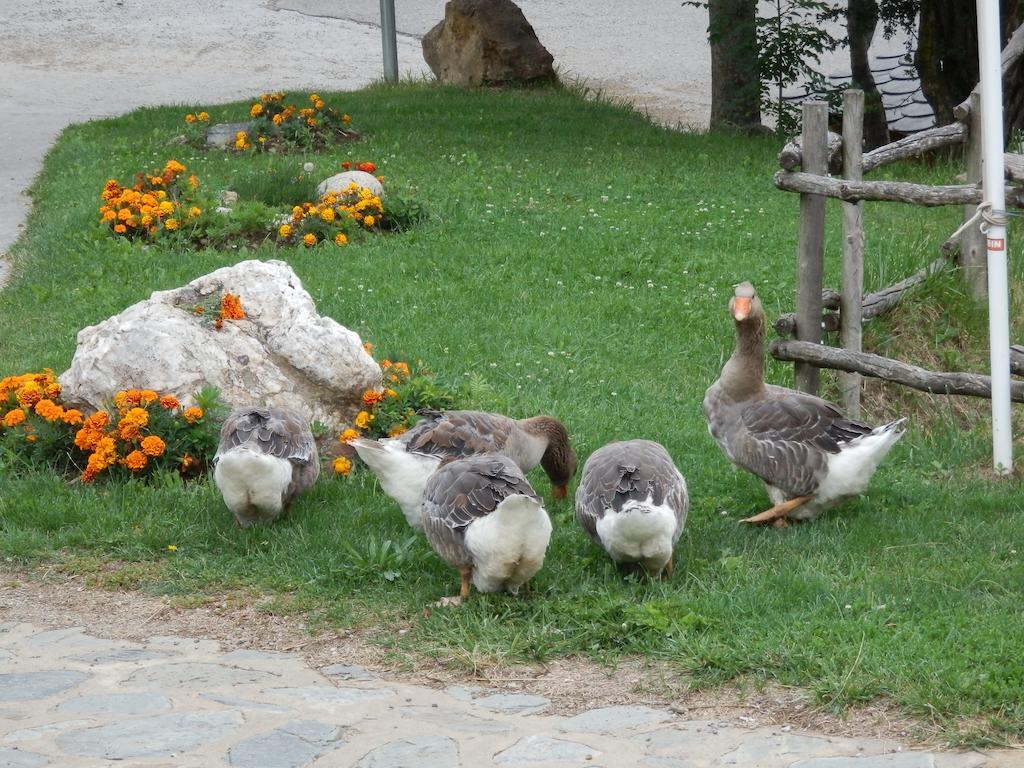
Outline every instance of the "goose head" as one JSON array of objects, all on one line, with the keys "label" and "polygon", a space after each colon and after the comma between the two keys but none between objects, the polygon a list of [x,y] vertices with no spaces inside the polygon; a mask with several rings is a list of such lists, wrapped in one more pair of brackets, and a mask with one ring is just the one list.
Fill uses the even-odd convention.
[{"label": "goose head", "polygon": [[736,336],[736,348],[724,367],[719,381],[725,391],[735,398],[742,399],[760,391],[764,386],[764,356],[765,314],[763,306],[752,283],[745,281],[734,286],[734,293],[729,303],[729,310],[735,322]]},{"label": "goose head", "polygon": [[529,425],[527,428],[531,433],[543,436],[547,441],[547,446],[541,458],[541,465],[552,483],[552,491],[554,499],[565,499],[568,494],[568,485],[577,470],[578,459],[570,444],[567,430],[559,420],[548,416],[539,416],[527,420]]}]

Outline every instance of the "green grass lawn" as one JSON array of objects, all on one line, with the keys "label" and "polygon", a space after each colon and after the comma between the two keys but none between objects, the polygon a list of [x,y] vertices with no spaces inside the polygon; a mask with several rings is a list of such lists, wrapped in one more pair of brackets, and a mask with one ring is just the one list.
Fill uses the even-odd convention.
[{"label": "green grass lawn", "polygon": [[[97,573],[105,559],[132,563],[119,585],[186,597],[225,590],[278,595],[268,610],[303,610],[312,621],[382,630],[373,636],[403,652],[449,657],[459,648],[484,657],[537,660],[577,654],[608,662],[635,653],[670,664],[703,686],[734,680],[803,686],[834,710],[881,697],[932,723],[952,741],[1019,741],[1024,735],[1024,494],[1019,480],[988,481],[990,435],[984,415],[970,428],[943,398],[902,397],[915,418],[863,497],[813,523],[781,530],[742,527],[736,521],[768,506],[764,489],[752,476],[734,472],[707,434],[699,403],[734,345],[727,307],[732,283],[754,281],[771,316],[792,309],[798,198],[771,185],[779,139],[687,134],[660,129],[628,110],[558,91],[464,92],[420,85],[323,96],[353,116],[365,139],[319,155],[247,156],[207,153],[167,144],[181,130],[184,108],[150,109],[66,129],[33,189],[35,208],[15,254],[14,280],[0,295],[0,375],[69,366],[77,332],[139,300],[245,258],[281,258],[291,263],[322,311],[374,343],[377,356],[422,361],[444,381],[465,383],[464,405],[524,416],[549,412],[565,420],[581,459],[609,440],[642,436],[663,442],[688,480],[693,504],[671,582],[625,581],[575,525],[569,502],[550,503],[550,486],[539,468],[530,478],[548,501],[555,528],[545,566],[525,596],[477,596],[460,609],[421,610],[458,587],[458,575],[438,560],[368,473],[322,479],[285,520],[264,529],[239,531],[211,484],[153,488],[138,483],[83,485],[0,467],[0,552],[17,562],[58,561],[65,570]],[[426,204],[431,219],[406,233],[376,237],[353,246],[189,252],[115,241],[96,226],[98,195],[105,181],[160,167],[173,156],[214,189],[258,172],[297,173],[308,160],[326,177],[344,160],[375,160],[389,187]],[[879,288],[928,263],[957,223],[959,210],[868,205],[867,288]],[[952,330],[981,348],[955,358],[984,360],[985,313],[964,297],[957,276],[939,276],[916,296],[933,318],[916,324],[913,307],[871,330],[880,346],[893,345],[914,324],[922,346],[942,346]],[[948,184],[958,168],[942,163],[894,168],[892,177]],[[838,283],[838,208],[830,207],[827,284]],[[206,107],[215,121],[243,118],[247,104]],[[767,371],[772,382],[791,383],[791,368],[774,362]],[[1011,274],[1021,281],[1022,260],[1015,256]]]}]

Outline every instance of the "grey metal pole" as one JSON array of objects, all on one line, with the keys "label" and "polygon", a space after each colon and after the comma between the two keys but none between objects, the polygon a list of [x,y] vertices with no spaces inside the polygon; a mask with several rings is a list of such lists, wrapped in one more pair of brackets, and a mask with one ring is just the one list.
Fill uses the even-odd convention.
[{"label": "grey metal pole", "polygon": [[398,82],[397,44],[397,36],[395,16],[395,5],[394,0],[380,0],[380,8],[382,39],[384,80],[388,82]]}]

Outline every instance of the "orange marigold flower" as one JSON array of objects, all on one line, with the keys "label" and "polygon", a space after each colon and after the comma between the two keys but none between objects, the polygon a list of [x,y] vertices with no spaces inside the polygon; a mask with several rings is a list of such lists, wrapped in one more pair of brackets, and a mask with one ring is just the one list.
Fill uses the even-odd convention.
[{"label": "orange marigold flower", "polygon": [[142,405],[148,405],[158,400],[159,396],[154,390],[139,390],[139,403]]},{"label": "orange marigold flower", "polygon": [[398,392],[393,389],[385,389],[385,395],[389,398],[393,399],[398,397]]},{"label": "orange marigold flower", "polygon": [[367,406],[372,407],[384,399],[384,392],[370,389],[365,391],[362,395],[362,402]]},{"label": "orange marigold flower", "polygon": [[101,430],[110,424],[110,415],[105,411],[98,411],[87,418],[85,422],[85,427],[90,429]]},{"label": "orange marigold flower", "polygon": [[320,212],[320,217],[323,221],[328,222],[332,222],[335,218],[335,211],[330,207],[323,207]]},{"label": "orange marigold flower", "polygon": [[346,233],[337,233],[334,239],[334,243],[339,246],[343,246],[348,244],[348,239]]},{"label": "orange marigold flower", "polygon": [[165,395],[160,398],[160,406],[167,410],[171,410],[179,408],[180,404],[177,398],[172,395]]},{"label": "orange marigold flower", "polygon": [[190,113],[185,115],[185,121],[190,124],[196,122],[197,118],[195,114]]},{"label": "orange marigold flower", "polygon": [[204,111],[200,111],[196,116],[198,120],[202,122],[206,122],[210,120],[210,115]]},{"label": "orange marigold flower", "polygon": [[185,409],[182,415],[186,422],[190,423],[194,423],[203,418],[204,414],[203,409],[195,406]]},{"label": "orange marigold flower", "polygon": [[30,408],[43,399],[44,392],[42,386],[37,382],[33,380],[25,383],[16,393],[17,403],[23,408]]},{"label": "orange marigold flower", "polygon": [[349,124],[352,120],[351,116],[347,114],[343,114],[341,118],[342,123],[345,124]]},{"label": "orange marigold flower", "polygon": [[274,125],[281,125],[284,121],[283,115],[279,113],[280,114],[276,114],[272,117],[272,121]]},{"label": "orange marigold flower", "polygon": [[371,424],[375,417],[367,411],[360,411],[357,415],[354,421],[355,427],[361,430],[366,430]]},{"label": "orange marigold flower", "polygon": [[237,295],[230,293],[225,293],[222,297],[220,307],[220,318],[224,320],[240,320],[245,318],[245,314],[240,299]]},{"label": "orange marigold flower", "polygon": [[306,247],[314,246],[317,242],[317,236],[313,233],[307,233],[303,238],[303,242]]},{"label": "orange marigold flower", "polygon": [[187,473],[200,466],[201,462],[197,459],[189,454],[186,453],[182,458],[179,467],[179,471],[184,474]]},{"label": "orange marigold flower", "polygon": [[263,105],[261,103],[257,103],[252,105],[250,109],[250,115],[255,118],[259,116],[263,113],[264,109]]},{"label": "orange marigold flower", "polygon": [[410,369],[407,363],[399,361],[400,362],[395,362],[393,366],[396,372],[401,376],[406,378],[410,376]]},{"label": "orange marigold flower", "polygon": [[65,423],[73,426],[82,424],[83,420],[83,414],[78,409],[66,409],[62,415],[62,419]]},{"label": "orange marigold flower", "polygon": [[339,441],[343,443],[348,443],[352,440],[358,438],[360,434],[358,430],[351,428],[347,428],[340,434]]},{"label": "orange marigold flower", "polygon": [[145,468],[148,462],[146,454],[139,450],[133,450],[122,460],[122,464],[130,470],[136,472]]},{"label": "orange marigold flower", "polygon": [[164,226],[166,230],[173,231],[179,229],[179,222],[174,218],[169,218],[164,221]]},{"label": "orange marigold flower", "polygon": [[140,446],[143,453],[151,457],[158,457],[164,453],[166,444],[159,436],[151,435],[146,437],[141,441]]},{"label": "orange marigold flower", "polygon": [[375,346],[370,342],[363,342],[362,346],[365,352],[372,355],[373,346]]},{"label": "orange marigold flower", "polygon": [[199,182],[198,178],[194,175],[190,175],[188,179],[189,185],[194,189],[199,186]]},{"label": "orange marigold flower", "polygon": [[141,431],[138,425],[122,420],[118,425],[118,435],[122,440],[129,441],[134,441],[141,437]]},{"label": "orange marigold flower", "polygon": [[189,216],[193,218],[197,217],[201,215],[202,211],[198,206],[194,206],[189,209]]},{"label": "orange marigold flower", "polygon": [[65,410],[50,399],[43,399],[36,403],[34,409],[36,413],[47,421],[52,422],[61,419]]},{"label": "orange marigold flower", "polygon": [[280,238],[285,239],[291,236],[293,230],[291,226],[287,224],[284,224],[279,227],[278,234]]},{"label": "orange marigold flower", "polygon": [[12,428],[20,424],[24,423],[26,417],[25,412],[21,409],[15,409],[10,411],[4,416],[3,423],[7,428]]},{"label": "orange marigold flower", "polygon": [[178,161],[171,159],[165,164],[164,171],[174,174],[180,173],[186,170],[186,167]]},{"label": "orange marigold flower", "polygon": [[127,411],[121,421],[131,423],[143,428],[148,424],[149,418],[148,412],[145,408],[137,407],[133,407]]},{"label": "orange marigold flower", "polygon": [[340,165],[343,170],[348,170],[352,167],[352,163],[349,161],[342,161]]},{"label": "orange marigold flower", "polygon": [[377,167],[373,162],[366,161],[361,163],[357,166],[358,170],[364,171],[364,172],[372,174],[376,171]]},{"label": "orange marigold flower", "polygon": [[364,217],[363,222],[366,227],[372,227],[376,223],[376,219],[373,215],[368,215]]},{"label": "orange marigold flower", "polygon": [[402,434],[407,431],[407,427],[403,424],[397,424],[392,427],[388,432],[388,437],[396,437]]},{"label": "orange marigold flower", "polygon": [[103,432],[98,430],[82,427],[76,434],[74,444],[83,451],[89,451],[94,449],[103,436]]},{"label": "orange marigold flower", "polygon": [[333,469],[336,474],[347,475],[352,471],[353,465],[352,461],[348,458],[339,456],[334,459],[333,464]]}]

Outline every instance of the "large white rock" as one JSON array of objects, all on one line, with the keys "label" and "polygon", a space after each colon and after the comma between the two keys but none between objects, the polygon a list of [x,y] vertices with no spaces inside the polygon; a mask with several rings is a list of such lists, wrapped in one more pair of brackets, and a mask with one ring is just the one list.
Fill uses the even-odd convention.
[{"label": "large white rock", "polygon": [[370,189],[379,198],[383,193],[383,188],[381,183],[376,177],[369,173],[357,170],[349,170],[337,174],[326,179],[318,185],[316,192],[319,197],[329,192],[339,193],[354,182],[361,187]]},{"label": "large white rock", "polygon": [[[116,391],[133,388],[143,388],[176,395],[183,403],[192,403],[191,394],[208,385],[219,388],[222,400],[232,406],[255,404],[291,408],[336,430],[349,424],[361,405],[361,395],[368,388],[380,388],[382,376],[379,366],[364,349],[359,336],[328,317],[320,316],[294,271],[285,262],[249,260],[207,274],[178,289],[157,292],[106,321],[80,330],[72,366],[59,377],[65,400],[93,410],[105,408]],[[196,305],[218,302],[226,291],[239,296],[246,318],[224,322],[221,330],[216,330],[210,318],[195,314]]]}]

